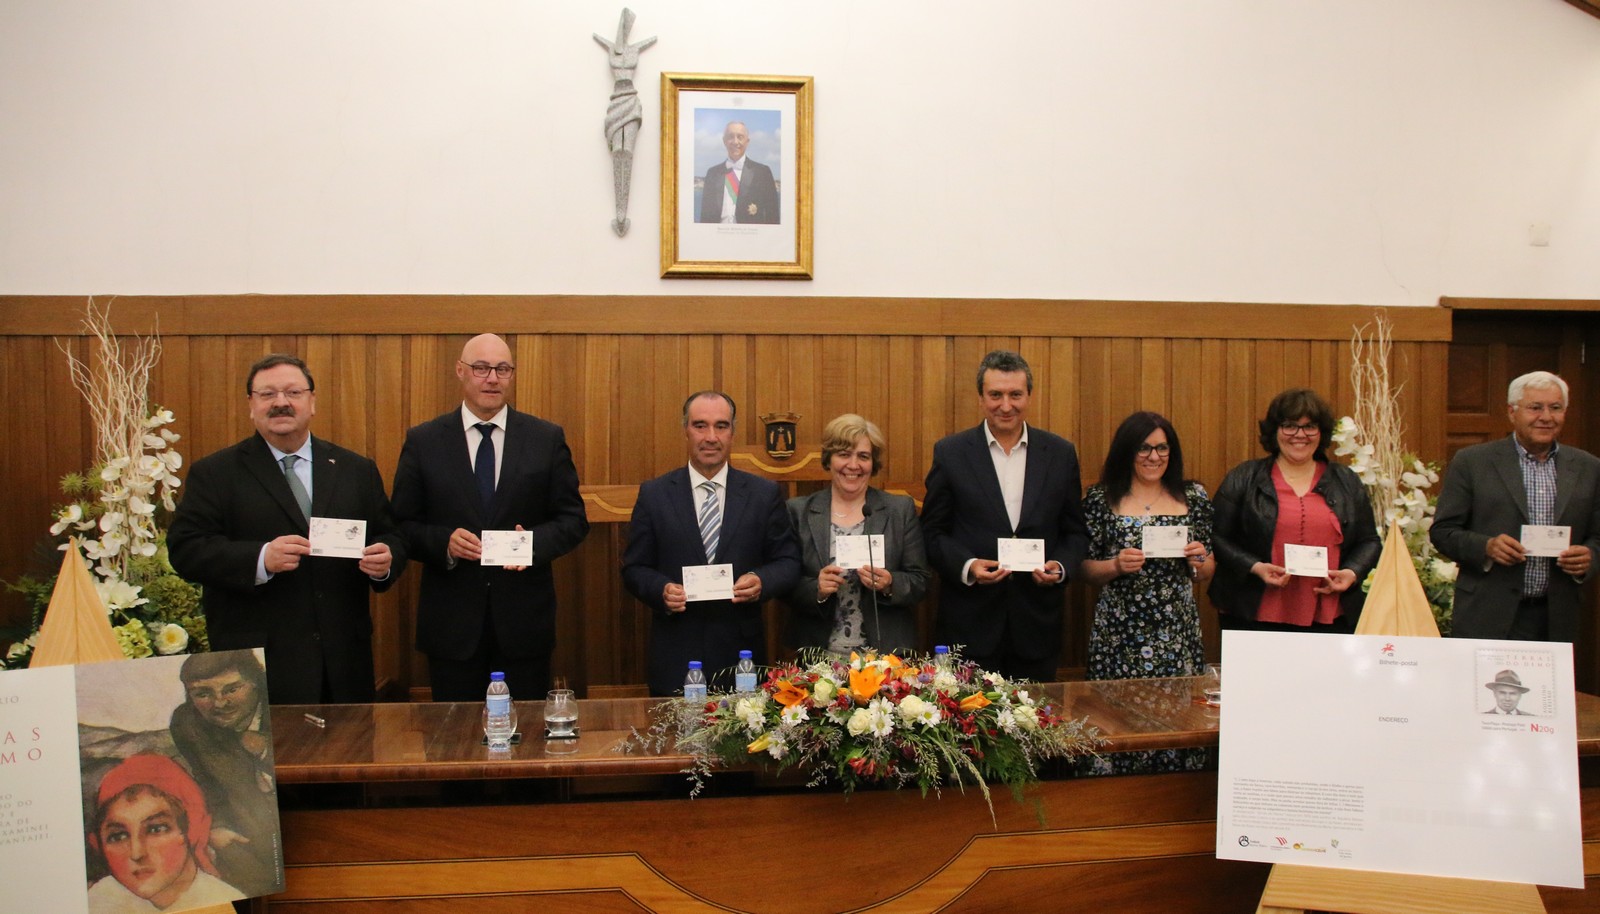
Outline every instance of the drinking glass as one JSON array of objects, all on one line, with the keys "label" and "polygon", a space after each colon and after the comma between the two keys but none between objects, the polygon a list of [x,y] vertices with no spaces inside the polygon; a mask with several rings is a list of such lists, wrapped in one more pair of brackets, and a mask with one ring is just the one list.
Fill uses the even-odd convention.
[{"label": "drinking glass", "polygon": [[1202,690],[1207,706],[1221,707],[1221,664],[1212,663],[1205,665],[1202,681]]},{"label": "drinking glass", "polygon": [[578,716],[578,706],[572,689],[555,689],[548,693],[544,709],[544,720],[547,739],[570,739],[576,735]]}]

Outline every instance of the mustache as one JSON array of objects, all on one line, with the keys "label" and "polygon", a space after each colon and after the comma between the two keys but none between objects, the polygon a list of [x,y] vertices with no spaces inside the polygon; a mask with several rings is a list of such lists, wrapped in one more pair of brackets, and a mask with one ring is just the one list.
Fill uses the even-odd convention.
[{"label": "mustache", "polygon": [[295,416],[295,410],[292,406],[286,405],[276,405],[270,408],[267,414],[268,418],[274,418],[284,416],[291,417]]}]

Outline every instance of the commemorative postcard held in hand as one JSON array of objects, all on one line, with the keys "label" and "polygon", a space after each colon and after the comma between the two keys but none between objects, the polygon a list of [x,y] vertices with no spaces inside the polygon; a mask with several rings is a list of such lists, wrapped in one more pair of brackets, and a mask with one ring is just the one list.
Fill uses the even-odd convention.
[{"label": "commemorative postcard held in hand", "polygon": [[838,535],[834,539],[836,553],[834,563],[842,569],[852,570],[864,567],[883,567],[885,551],[885,540],[883,534],[865,534],[861,535]]},{"label": "commemorative postcard held in hand", "polygon": [[146,909],[177,913],[283,890],[282,850],[264,667],[254,651],[233,651],[0,672],[0,871],[28,876],[5,880],[6,910],[94,914]]},{"label": "commemorative postcard held in hand", "polygon": [[1572,653],[1570,644],[1360,635],[1341,636],[1229,631],[1223,639],[1223,667],[1228,670],[1229,695],[1221,720],[1216,853],[1218,858],[1574,887],[1584,887]]},{"label": "commemorative postcard held in hand", "polygon": [[309,539],[312,556],[361,559],[366,545],[367,522],[362,519],[311,517],[309,521]]}]

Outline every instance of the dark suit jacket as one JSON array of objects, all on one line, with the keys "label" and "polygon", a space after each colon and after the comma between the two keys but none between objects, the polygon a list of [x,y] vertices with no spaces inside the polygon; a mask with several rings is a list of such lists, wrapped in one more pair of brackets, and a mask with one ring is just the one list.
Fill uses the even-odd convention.
[{"label": "dark suit jacket", "polygon": [[[1458,564],[1451,635],[1466,638],[1501,639],[1508,635],[1521,595],[1524,566],[1501,566],[1486,558],[1486,541],[1504,532],[1519,539],[1521,525],[1529,523],[1526,492],[1513,439],[1508,437],[1462,449],[1454,456],[1445,473],[1429,538],[1440,552]],[[1556,451],[1557,491],[1555,524],[1571,526],[1571,544],[1588,546],[1597,561],[1600,554],[1600,461],[1585,451],[1563,444]],[[1577,636],[1583,587],[1552,564],[1548,594],[1550,639],[1573,642]]]},{"label": "dark suit jacket", "polygon": [[[747,157],[742,172],[735,216],[735,223],[762,224],[778,224],[780,220],[780,201],[778,191],[770,168]],[[709,169],[703,181],[700,213],[697,223],[719,223],[722,215],[724,177],[728,171],[725,160]]]},{"label": "dark suit jacket", "polygon": [[270,700],[275,703],[320,703],[325,675],[333,702],[365,702],[375,698],[369,591],[385,591],[405,570],[407,548],[394,523],[379,471],[370,459],[312,436],[312,515],[367,520],[368,543],[387,542],[394,555],[388,578],[374,583],[351,559],[305,556],[296,570],[277,573],[261,586],[254,583],[258,559],[265,542],[286,534],[308,535],[308,527],[265,440],[257,434],[197,461],[191,468],[168,536],[169,560],[180,575],[201,585],[210,645],[215,651],[265,647]]},{"label": "dark suit jacket", "polygon": [[[621,574],[627,591],[653,609],[647,674],[652,695],[669,695],[680,691],[689,660],[702,660],[708,679],[736,663],[740,649],[751,650],[757,663],[765,663],[765,640],[762,605],[767,599],[792,592],[800,572],[799,554],[779,487],[771,481],[730,468],[717,556],[707,558],[699,532],[694,485],[686,465],[642,484],[632,514]],[[753,571],[762,582],[762,604],[703,601],[691,603],[683,613],[669,613],[661,596],[667,583],[682,583],[682,567],[706,564],[733,564],[735,579]]]},{"label": "dark suit jacket", "polygon": [[[915,606],[925,596],[930,573],[914,502],[908,496],[888,494],[877,488],[867,489],[866,506],[871,513],[865,520],[865,533],[884,535],[884,552],[873,557],[878,566],[889,570],[893,577],[890,593],[879,595],[876,615],[870,592],[862,591],[863,632],[867,645],[883,650],[914,649],[917,641]],[[831,487],[789,500],[786,507],[801,550],[801,576],[790,597],[789,644],[795,648],[826,647],[834,627],[838,601],[836,595],[819,604],[817,576],[829,560]]]},{"label": "dark suit jacket", "polygon": [[[473,472],[460,407],[407,431],[395,476],[394,511],[415,559],[424,564],[415,647],[428,655],[456,661],[468,660],[478,648],[486,624],[492,624],[499,648],[508,658],[549,656],[555,637],[556,595],[550,563],[579,546],[589,530],[575,467],[561,426],[515,410],[508,411],[498,484],[487,514]],[[518,524],[532,532],[534,564],[519,572],[463,560],[450,566],[447,541],[454,530],[511,530]]]},{"label": "dark suit jacket", "polygon": [[[945,437],[935,444],[933,461],[927,477],[922,522],[929,559],[941,578],[937,632],[942,643],[963,644],[977,656],[1003,652],[1034,660],[1055,657],[1060,650],[1064,587],[1036,585],[1029,573],[1015,573],[995,585],[965,585],[960,577],[964,564],[972,558],[996,559],[998,537],[1043,538],[1047,560],[1059,561],[1068,576],[1074,574],[1087,553],[1088,537],[1081,507],[1080,473],[1074,445],[1060,437],[1030,425],[1022,510],[1017,530],[1012,531],[982,425]],[[1002,632],[1009,632],[1009,644],[1002,644]]]}]

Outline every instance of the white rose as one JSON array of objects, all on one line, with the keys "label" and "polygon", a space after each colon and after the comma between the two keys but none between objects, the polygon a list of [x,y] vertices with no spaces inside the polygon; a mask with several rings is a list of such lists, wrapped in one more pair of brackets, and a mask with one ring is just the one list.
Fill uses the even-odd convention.
[{"label": "white rose", "polygon": [[189,633],[180,625],[168,623],[159,629],[153,639],[153,646],[158,654],[167,655],[179,653],[187,648],[189,640]]},{"label": "white rose", "polygon": [[1038,729],[1039,725],[1036,707],[1028,706],[1019,706],[1014,709],[1013,713],[1018,725],[1021,729],[1030,731]]},{"label": "white rose", "polygon": [[911,695],[904,698],[898,706],[897,710],[902,719],[908,722],[915,722],[930,707],[927,703],[915,695]]},{"label": "white rose", "polygon": [[846,724],[848,733],[853,736],[860,736],[872,729],[872,714],[867,708],[857,708],[850,716]]},{"label": "white rose", "polygon": [[830,679],[822,678],[815,683],[812,690],[812,697],[813,703],[819,706],[831,703],[837,694],[837,687]]},{"label": "white rose", "polygon": [[1456,563],[1435,558],[1432,562],[1432,572],[1442,581],[1452,582],[1456,580],[1458,575],[1458,567]]}]

